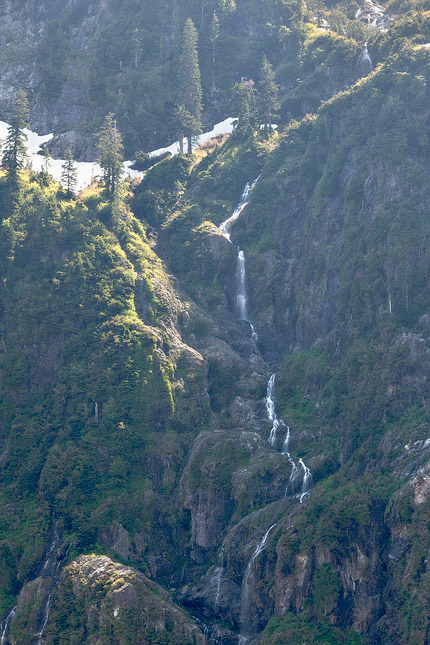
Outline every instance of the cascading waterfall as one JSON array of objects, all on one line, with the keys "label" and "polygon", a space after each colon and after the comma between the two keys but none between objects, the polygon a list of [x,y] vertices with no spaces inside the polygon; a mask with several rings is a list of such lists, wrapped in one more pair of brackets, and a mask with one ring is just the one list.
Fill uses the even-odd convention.
[{"label": "cascading waterfall", "polygon": [[[257,546],[247,565],[242,581],[241,596],[241,609],[240,618],[241,632],[239,638],[239,645],[246,645],[256,632],[258,626],[253,624],[252,613],[251,583],[254,576],[254,563],[266,545],[269,534],[276,525],[276,523],[270,526]],[[285,456],[291,467],[291,472],[284,495],[295,493],[301,504],[308,494],[312,484],[312,474],[301,458],[298,463],[303,471],[303,478],[300,493],[296,494],[299,480],[299,469],[289,451],[290,435],[290,429],[288,426],[281,450],[281,454]],[[237,255],[237,288],[236,305],[239,318],[250,323],[251,337],[257,343],[258,336],[253,326],[248,319],[246,284],[246,266],[245,253],[236,245]],[[268,382],[265,401],[267,418],[272,424],[268,441],[272,447],[276,447],[278,431],[280,427],[285,427],[285,423],[277,417],[275,408],[274,397],[276,375],[272,374]],[[231,216],[219,226],[219,230],[229,243],[233,245],[231,239],[232,227],[250,200],[251,191],[257,182],[258,178],[253,182],[247,184],[243,193],[239,204]],[[213,580],[216,586],[215,599],[215,608],[218,607],[220,597],[221,579],[223,572],[223,567],[216,567]],[[368,62],[372,65],[365,43]]]},{"label": "cascading waterfall", "polygon": [[221,224],[220,223],[219,229],[225,238],[231,243],[231,234],[233,225],[249,202],[251,193],[258,180],[258,178],[251,183],[247,183],[241,197],[240,201],[238,205],[231,216]]},{"label": "cascading waterfall", "polygon": [[[42,573],[42,577],[48,578],[52,578],[53,582],[57,580],[61,562],[57,557],[57,552],[60,545],[60,538],[58,532],[58,520],[54,523],[53,538],[49,549],[47,552],[45,561]],[[43,645],[43,635],[49,619],[51,600],[51,592],[47,595],[43,616],[43,623],[40,630],[36,635],[37,639],[37,645]],[[67,558],[68,551],[66,555]]]},{"label": "cascading waterfall", "polygon": [[[60,544],[60,537],[58,531],[58,520],[54,523],[53,533],[53,537],[48,551],[46,552],[45,561],[39,576],[42,580],[51,579],[52,582],[44,592],[47,593],[46,600],[43,612],[43,620],[40,631],[33,635],[37,640],[37,645],[43,645],[43,636],[49,619],[52,593],[52,589],[54,584],[58,579],[61,567],[68,555],[70,549],[70,545],[64,557],[60,559],[58,557],[58,551]],[[8,641],[7,635],[10,624],[14,618],[18,607],[14,607],[9,614],[4,622],[1,626],[2,631],[0,641],[0,645],[7,645]],[[39,586],[39,592],[44,588]]]},{"label": "cascading waterfall", "polygon": [[373,70],[373,63],[370,57],[368,50],[368,47],[367,40],[364,45],[363,50],[360,56],[360,61],[363,67],[363,69],[369,73]]},{"label": "cascading waterfall", "polygon": [[[272,447],[276,447],[277,433],[279,427],[285,427],[285,423],[277,417],[273,398],[274,394],[276,374],[272,374],[268,383],[265,402],[268,421],[273,422],[268,441]],[[297,466],[289,451],[290,433],[290,429],[287,425],[287,431],[284,440],[281,453],[286,457],[291,467],[291,471],[285,492],[285,496],[296,493],[299,477],[299,471]],[[308,493],[311,483],[311,477],[309,469],[305,466],[302,487],[300,495],[300,503]]]},{"label": "cascading waterfall", "polygon": [[[258,342],[258,336],[253,325],[248,321],[247,304],[246,281],[246,262],[244,252],[236,245],[237,255],[237,287],[236,306],[239,318],[249,323],[251,330],[251,337],[254,342]],[[249,202],[252,190],[256,184],[259,178],[250,183],[247,183],[238,205],[231,216],[226,220],[220,224],[219,229],[223,236],[234,246],[231,240],[232,227]]]},{"label": "cascading waterfall", "polygon": [[290,433],[290,429],[287,425],[287,431],[282,449],[282,454],[285,455],[292,469],[290,475],[286,488],[285,493],[286,497],[289,493],[293,495],[296,489],[299,475],[297,466],[291,456],[289,451]]},{"label": "cascading waterfall", "polygon": [[278,428],[285,425],[283,421],[277,418],[275,410],[275,406],[273,398],[274,392],[276,375],[272,374],[268,382],[265,402],[268,421],[272,422],[272,427],[270,432],[269,441],[270,444],[273,448],[276,445],[277,433]]},{"label": "cascading waterfall", "polygon": [[246,271],[245,258],[243,250],[238,250],[237,273],[238,290],[237,301],[237,307],[240,319],[243,320],[247,320],[247,306],[246,283]]},{"label": "cascading waterfall", "polygon": [[18,606],[14,606],[8,615],[3,623],[1,623],[0,627],[2,631],[1,635],[0,644],[1,645],[6,645],[7,641],[7,635],[10,622],[12,621],[15,615]]},{"label": "cascading waterfall", "polygon": [[42,642],[43,634],[44,632],[49,619],[50,606],[51,598],[51,594],[49,594],[48,597],[47,602],[45,607],[44,620],[41,630],[36,635],[38,638],[37,645],[42,645],[43,641]]},{"label": "cascading waterfall", "polygon": [[309,495],[309,491],[312,484],[312,475],[310,469],[306,465],[300,457],[299,464],[302,468],[304,473],[303,476],[302,488],[301,492],[298,496],[301,504],[304,498]]},{"label": "cascading waterfall", "polygon": [[265,548],[269,534],[276,525],[275,523],[269,527],[262,539],[258,544],[246,568],[242,583],[241,596],[241,611],[240,618],[241,632],[239,638],[239,645],[245,645],[255,632],[255,627],[252,623],[251,608],[251,584],[254,574],[254,564],[257,558]]},{"label": "cascading waterfall", "polygon": [[216,571],[216,578],[215,576],[216,584],[215,604],[215,608],[217,608],[219,604],[220,593],[221,585],[221,579],[223,572],[223,567],[218,567]]}]

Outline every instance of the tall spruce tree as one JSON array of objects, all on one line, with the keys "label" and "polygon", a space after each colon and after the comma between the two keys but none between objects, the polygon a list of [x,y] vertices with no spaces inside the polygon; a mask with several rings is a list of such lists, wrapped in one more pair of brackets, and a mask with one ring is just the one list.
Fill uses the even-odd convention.
[{"label": "tall spruce tree", "polygon": [[212,46],[212,84],[211,88],[213,93],[216,89],[216,44],[219,39],[220,35],[220,23],[216,11],[214,11],[210,27],[210,39]]},{"label": "tall spruce tree", "polygon": [[236,83],[233,88],[233,93],[232,108],[238,116],[235,126],[235,136],[244,137],[250,136],[257,126],[257,114],[255,85],[253,80],[242,79],[240,83]]},{"label": "tall spruce tree", "polygon": [[[180,143],[184,134],[188,140],[188,154],[190,155],[192,151],[192,138],[201,133],[202,129],[201,119],[202,105],[202,91],[197,49],[198,38],[197,31],[191,18],[188,18],[184,27],[179,62],[179,84],[177,98],[176,114]],[[183,151],[181,143],[181,152]]]},{"label": "tall spruce tree", "polygon": [[115,117],[113,113],[109,113],[105,118],[105,121],[99,133],[98,138],[99,163],[103,170],[103,179],[106,191],[112,199],[118,187],[124,170],[123,165],[123,147],[121,134],[117,130]]},{"label": "tall spruce tree", "polygon": [[22,88],[15,93],[13,114],[8,129],[8,133],[4,147],[2,161],[3,165],[7,170],[7,177],[9,186],[13,190],[18,187],[19,172],[23,167],[27,158],[27,145],[26,147],[27,136],[24,131],[24,128],[29,127],[29,108],[27,94]]},{"label": "tall spruce tree", "polygon": [[66,154],[64,163],[62,165],[61,182],[69,197],[73,194],[76,188],[77,184],[77,171],[76,167],[74,163],[74,159],[70,147]]},{"label": "tall spruce tree", "polygon": [[259,81],[259,98],[258,102],[259,106],[259,117],[264,126],[266,133],[272,131],[272,127],[273,119],[278,117],[277,112],[279,110],[280,106],[278,99],[278,87],[274,79],[273,67],[266,57],[264,56],[260,70]]}]

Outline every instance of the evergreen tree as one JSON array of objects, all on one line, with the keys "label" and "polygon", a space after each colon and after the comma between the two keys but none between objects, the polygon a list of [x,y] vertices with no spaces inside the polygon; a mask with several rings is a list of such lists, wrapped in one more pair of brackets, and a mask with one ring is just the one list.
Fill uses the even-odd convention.
[{"label": "evergreen tree", "polygon": [[43,153],[44,158],[42,166],[42,171],[44,175],[48,175],[49,173],[50,168],[51,156],[47,147],[45,147]]},{"label": "evergreen tree", "polygon": [[219,38],[220,34],[220,25],[218,17],[216,11],[214,11],[211,23],[210,30],[210,40],[212,44],[212,91],[216,91],[216,44]]},{"label": "evergreen tree", "polygon": [[109,113],[105,118],[105,121],[98,136],[99,163],[103,170],[103,179],[107,193],[112,199],[120,182],[123,171],[123,147],[121,134],[117,130],[115,117],[113,113]]},{"label": "evergreen tree", "polygon": [[184,133],[188,140],[188,155],[192,150],[191,146],[193,137],[201,133],[202,129],[201,119],[202,105],[202,92],[200,72],[198,59],[197,48],[198,37],[196,29],[192,20],[188,17],[184,28],[179,63],[179,79],[178,98],[176,110],[177,122],[180,140]]},{"label": "evergreen tree", "polygon": [[14,95],[14,106],[13,115],[11,119],[4,148],[2,162],[7,170],[9,184],[12,189],[16,188],[18,184],[19,172],[23,167],[27,158],[27,146],[26,148],[27,135],[23,132],[24,128],[29,127],[29,110],[28,99],[25,91],[21,89]]},{"label": "evergreen tree", "polygon": [[242,79],[240,83],[236,83],[233,89],[233,94],[232,109],[238,114],[238,118],[235,124],[235,134],[238,136],[248,137],[253,131],[257,125],[256,93],[253,80],[248,80]]},{"label": "evergreen tree", "polygon": [[266,132],[271,132],[273,119],[278,117],[277,112],[279,110],[280,106],[278,99],[278,87],[275,82],[273,68],[271,64],[265,56],[264,56],[260,70],[259,83],[259,117],[264,126]]},{"label": "evergreen tree", "polygon": [[77,170],[75,166],[73,157],[70,147],[67,151],[65,158],[65,161],[62,166],[61,181],[65,190],[70,197],[74,192],[76,188],[77,184]]},{"label": "evergreen tree", "polygon": [[235,0],[218,0],[218,5],[221,12],[221,13],[225,14],[229,14],[233,13],[236,9],[236,4]]}]

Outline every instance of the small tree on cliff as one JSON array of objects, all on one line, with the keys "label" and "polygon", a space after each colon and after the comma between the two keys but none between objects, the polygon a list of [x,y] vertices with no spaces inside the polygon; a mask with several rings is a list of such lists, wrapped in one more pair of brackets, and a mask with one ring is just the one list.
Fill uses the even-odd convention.
[{"label": "small tree on cliff", "polygon": [[202,105],[202,94],[201,79],[198,58],[197,47],[198,37],[196,29],[192,20],[188,18],[185,24],[182,38],[182,42],[179,60],[179,84],[177,96],[177,101],[176,114],[181,151],[183,153],[182,144],[182,140],[184,133],[188,140],[188,153],[190,156],[192,149],[192,138],[201,133],[202,129],[201,119]]},{"label": "small tree on cliff", "polygon": [[24,132],[24,128],[29,127],[29,110],[28,99],[25,91],[21,89],[14,95],[14,107],[3,152],[2,162],[7,171],[7,178],[9,186],[14,190],[18,186],[19,172],[23,167],[27,159],[27,145],[26,147],[27,136]]},{"label": "small tree on cliff", "polygon": [[66,154],[64,163],[62,165],[61,181],[64,189],[67,191],[68,196],[72,196],[76,188],[77,184],[77,170],[74,161],[72,153],[70,147]]},{"label": "small tree on cliff", "polygon": [[113,113],[109,113],[105,118],[105,121],[99,133],[98,138],[99,163],[103,170],[103,179],[106,191],[110,198],[112,199],[120,183],[121,177],[123,173],[123,147],[121,134],[117,130],[115,118]]}]

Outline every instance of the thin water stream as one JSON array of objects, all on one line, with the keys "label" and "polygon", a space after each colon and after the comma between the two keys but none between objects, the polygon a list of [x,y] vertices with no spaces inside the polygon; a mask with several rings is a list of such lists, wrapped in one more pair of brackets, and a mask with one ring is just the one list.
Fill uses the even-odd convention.
[{"label": "thin water stream", "polygon": [[[267,419],[272,425],[268,441],[271,446],[276,449],[279,429],[286,427],[286,433],[282,445],[281,454],[285,456],[291,467],[291,471],[284,495],[296,495],[301,504],[309,494],[312,483],[311,471],[300,457],[297,465],[290,453],[290,428],[286,426],[283,420],[277,417],[274,398],[276,374],[272,374],[268,382],[265,401]],[[250,324],[252,339],[257,342],[258,336],[253,326],[248,319],[248,303],[246,287],[246,261],[244,252],[231,241],[232,230],[233,226],[249,202],[252,190],[259,178],[253,182],[247,184],[238,205],[231,216],[220,225],[219,229],[223,235],[237,250],[237,268],[236,272],[237,286],[236,305],[238,317]],[[239,645],[246,645],[256,632],[257,625],[253,624],[252,608],[251,585],[254,575],[254,563],[266,545],[269,534],[276,524],[272,524],[269,528],[257,546],[247,565],[242,581],[240,622],[241,630],[239,637]],[[215,578],[217,586],[215,600],[215,608],[219,603],[222,568],[216,570]],[[365,43],[364,60],[372,65]],[[303,473],[301,488],[299,488],[299,466]]]},{"label": "thin water stream", "polygon": [[246,261],[244,251],[232,243],[231,239],[232,229],[234,224],[250,201],[252,191],[258,180],[258,178],[252,182],[247,183],[243,192],[239,203],[231,216],[226,220],[220,224],[219,229],[222,234],[229,243],[236,247],[237,255],[236,282],[237,284],[236,308],[239,319],[249,323],[251,331],[251,337],[254,342],[258,342],[258,336],[253,325],[248,318],[248,303],[246,287]]}]

